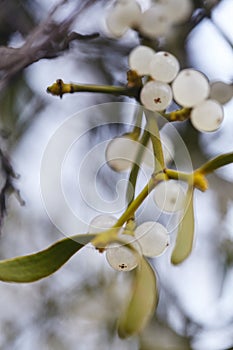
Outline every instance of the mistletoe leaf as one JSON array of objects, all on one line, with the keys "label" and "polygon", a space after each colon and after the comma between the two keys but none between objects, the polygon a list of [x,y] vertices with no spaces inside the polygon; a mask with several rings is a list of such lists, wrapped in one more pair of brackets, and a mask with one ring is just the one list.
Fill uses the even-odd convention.
[{"label": "mistletoe leaf", "polygon": [[94,237],[94,235],[83,234],[63,239],[57,242],[50,246],[46,249],[33,254],[28,255],[0,261],[0,281],[23,283],[29,282],[33,282],[50,275],[56,271],[73,255],[78,251]]},{"label": "mistletoe leaf", "polygon": [[223,166],[233,163],[233,152],[231,152],[229,153],[223,154],[216,157],[212,159],[207,162],[197,170],[203,174],[208,174]]},{"label": "mistletoe leaf", "polygon": [[118,333],[121,338],[125,338],[131,336],[140,332],[146,325],[152,316],[154,310],[157,305],[158,299],[158,293],[155,274],[153,270],[147,261],[143,258],[140,258],[140,263],[136,270],[134,278],[134,282],[132,294],[129,302],[125,310],[122,314],[119,319],[118,328]]},{"label": "mistletoe leaf", "polygon": [[193,245],[194,231],[194,219],[193,196],[194,189],[191,185],[188,189],[184,206],[185,210],[183,214],[183,218],[180,223],[179,226],[176,241],[175,247],[172,253],[171,262],[175,265],[182,263],[190,254],[192,250]]}]

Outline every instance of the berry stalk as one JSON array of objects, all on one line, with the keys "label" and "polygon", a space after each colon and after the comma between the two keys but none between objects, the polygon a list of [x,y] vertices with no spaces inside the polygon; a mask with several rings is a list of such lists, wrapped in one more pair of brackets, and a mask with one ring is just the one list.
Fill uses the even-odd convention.
[{"label": "berry stalk", "polygon": [[157,179],[155,179],[152,177],[139,194],[131,203],[126,210],[121,216],[113,227],[114,228],[118,228],[122,226],[126,221],[133,217],[135,212],[139,207],[148,195],[154,188],[159,182]]},{"label": "berry stalk", "polygon": [[[144,150],[144,148],[140,147],[131,171],[130,174],[128,184],[126,197],[127,197],[128,206],[130,205],[134,198],[135,194],[136,183],[139,170],[139,165],[143,156]],[[140,141],[141,145],[146,146],[149,140],[149,132],[145,129],[142,136]],[[132,191],[132,187],[133,189],[133,194]]]},{"label": "berry stalk", "polygon": [[62,79],[57,79],[56,82],[47,88],[47,92],[53,95],[62,97],[63,95],[67,93],[84,92],[101,93],[117,95],[124,95],[130,97],[137,97],[140,89],[133,87],[118,86],[100,85],[76,84],[72,83],[68,83],[68,84],[63,82]]},{"label": "berry stalk", "polygon": [[154,172],[155,174],[164,170],[165,168],[165,164],[162,146],[160,138],[160,135],[157,121],[155,112],[145,111],[145,114],[147,121],[149,131],[153,149],[154,157]]}]

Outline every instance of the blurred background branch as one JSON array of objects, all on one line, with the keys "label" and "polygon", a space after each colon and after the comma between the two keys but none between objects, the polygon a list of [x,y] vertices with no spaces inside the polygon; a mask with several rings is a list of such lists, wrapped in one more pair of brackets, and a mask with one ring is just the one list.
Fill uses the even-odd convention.
[{"label": "blurred background branch", "polygon": [[[45,20],[40,23],[33,28],[31,28],[31,20],[28,25],[31,30],[26,36],[25,41],[21,47],[15,48],[4,46],[0,46],[0,78],[1,76],[0,85],[0,89],[3,89],[10,79],[29,65],[43,58],[55,58],[64,51],[69,49],[69,46],[72,41],[79,40],[88,40],[98,38],[98,33],[89,34],[85,35],[74,32],[71,31],[71,27],[83,11],[93,4],[93,1],[87,0],[88,1],[78,2],[74,10],[63,20],[59,22],[55,21],[53,17],[58,9],[66,3],[66,1],[62,1],[52,9]],[[23,20],[20,23],[20,28],[16,28],[22,33],[26,33],[27,21],[24,27]],[[25,7],[21,6],[24,15],[26,16]],[[3,7],[8,6],[5,1]],[[8,23],[10,30],[15,28],[10,28],[10,23]],[[11,4],[8,10],[9,12],[11,9]],[[7,11],[5,7],[5,12]]]}]

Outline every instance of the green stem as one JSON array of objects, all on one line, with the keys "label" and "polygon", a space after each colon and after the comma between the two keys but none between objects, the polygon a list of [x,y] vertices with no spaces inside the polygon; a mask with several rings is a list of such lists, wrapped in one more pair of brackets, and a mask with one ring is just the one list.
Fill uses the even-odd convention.
[{"label": "green stem", "polygon": [[144,188],[143,189],[139,194],[131,203],[126,210],[121,216],[116,223],[112,228],[118,228],[122,226],[127,220],[133,217],[135,212],[145,199],[148,195],[154,188],[158,183],[159,181],[152,178],[151,178]]},{"label": "green stem", "polygon": [[203,174],[207,174],[212,172],[221,167],[227,165],[231,163],[233,163],[233,152],[228,153],[224,154],[223,154],[212,159],[196,170]]},{"label": "green stem", "polygon": [[[141,138],[140,143],[143,147],[140,147],[134,163],[132,169],[130,173],[127,190],[126,195],[128,206],[131,204],[134,199],[135,195],[135,191],[138,174],[140,167],[139,169],[139,165],[141,161],[145,150],[144,148],[146,146],[149,140],[149,132],[145,129]],[[133,194],[132,192],[131,188],[133,188]]]},{"label": "green stem", "polygon": [[154,158],[154,173],[157,173],[163,171],[165,167],[165,164],[163,152],[158,125],[157,120],[157,113],[146,110],[145,115],[147,120],[148,128],[153,148]]},{"label": "green stem", "polygon": [[139,88],[120,86],[96,85],[76,84],[71,83],[69,84],[64,83],[60,78],[56,82],[47,88],[47,92],[61,97],[65,94],[67,93],[84,92],[101,93],[119,95],[125,95],[131,97],[136,97],[138,96]]},{"label": "green stem", "polygon": [[135,212],[149,194],[159,182],[156,178],[152,177],[140,193],[131,203],[124,213],[123,213],[114,226],[113,226],[108,230],[100,234],[96,235],[96,237],[92,240],[92,244],[99,249],[103,249],[107,246],[106,245],[115,240],[117,240],[117,236],[120,228],[133,217]]},{"label": "green stem", "polygon": [[141,107],[142,106],[139,106],[136,111],[136,117],[135,115],[136,122],[135,120],[135,125],[132,132],[134,134],[135,138],[135,140],[138,140],[139,137],[141,132],[141,126],[142,122],[143,110]]},{"label": "green stem", "polygon": [[184,121],[188,119],[189,119],[191,110],[190,108],[182,108],[182,109],[170,112],[171,113],[166,113],[160,112],[161,115],[169,121],[172,122],[180,121]]},{"label": "green stem", "polygon": [[168,179],[171,179],[178,180],[186,182],[190,185],[190,183],[193,187],[197,188],[202,191],[206,191],[208,188],[208,183],[206,178],[204,174],[199,172],[199,169],[191,173],[187,173],[174,170],[170,169],[165,169],[164,172]]},{"label": "green stem", "polygon": [[168,177],[170,179],[179,180],[184,181],[189,183],[192,177],[193,177],[193,173],[187,173],[178,171],[171,169],[165,169],[164,172]]}]

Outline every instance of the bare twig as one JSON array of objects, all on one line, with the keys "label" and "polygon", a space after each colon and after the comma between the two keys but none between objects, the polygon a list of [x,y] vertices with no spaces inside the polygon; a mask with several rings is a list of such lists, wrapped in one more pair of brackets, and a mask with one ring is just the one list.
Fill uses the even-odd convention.
[{"label": "bare twig", "polygon": [[23,45],[19,48],[13,48],[4,46],[0,47],[0,89],[4,87],[13,76],[31,64],[43,58],[52,58],[56,57],[64,51],[68,49],[71,42],[75,40],[88,40],[95,39],[98,35],[97,33],[85,35],[80,34],[75,32],[71,32],[71,26],[77,18],[84,10],[96,1],[90,0],[85,1],[79,1],[75,9],[64,20],[59,23],[55,21],[53,17],[56,12],[65,1],[60,2],[49,14],[46,19],[37,26],[30,34]]},{"label": "bare twig", "polygon": [[16,179],[20,177],[15,173],[15,172],[11,164],[8,156],[0,149],[0,150],[1,172],[4,179],[4,183],[3,186],[0,191],[0,231],[1,231],[3,220],[6,214],[7,210],[7,204],[6,206],[7,199],[11,194],[15,194],[16,197],[21,205],[24,205],[25,203],[21,196],[19,191],[15,186],[13,182],[15,178]]}]

